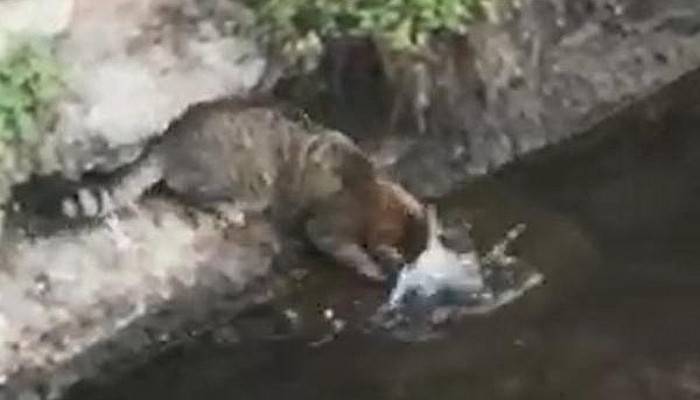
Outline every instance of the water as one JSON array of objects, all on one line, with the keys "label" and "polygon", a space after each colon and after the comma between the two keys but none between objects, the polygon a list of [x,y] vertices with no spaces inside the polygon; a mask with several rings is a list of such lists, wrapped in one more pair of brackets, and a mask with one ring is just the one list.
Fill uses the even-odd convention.
[{"label": "water", "polygon": [[[438,204],[447,219],[467,218],[472,224],[476,248],[486,249],[517,223],[527,223],[528,230],[515,245],[514,253],[543,272],[546,283],[493,314],[469,316],[449,327],[441,338],[422,342],[403,342],[385,335],[362,333],[362,322],[388,295],[383,289],[355,283],[351,276],[325,270],[308,279],[297,294],[272,307],[253,311],[236,322],[234,339],[225,343],[217,333],[177,348],[127,373],[77,385],[66,398],[71,400],[164,399],[568,399],[695,399],[700,398],[700,245],[700,134],[700,111],[676,103],[674,112],[651,118],[644,105],[598,128],[602,135],[527,160],[488,179],[475,183]],[[274,319],[290,308],[304,321],[300,332],[289,334],[290,328]],[[325,309],[333,309],[333,319],[345,322],[338,336],[314,343],[330,330],[331,322],[324,317]]]},{"label": "water", "polygon": [[[428,209],[428,243],[419,257],[400,271],[386,301],[371,319],[376,325],[397,335],[400,328],[404,340],[412,339],[406,334],[421,335],[429,335],[446,323],[451,322],[465,315],[493,313],[499,308],[511,303],[542,283],[543,277],[534,267],[507,253],[513,243],[525,229],[525,224],[520,224],[510,230],[486,253],[481,253],[471,245],[469,250],[451,249],[445,243],[456,242],[459,237],[471,242],[470,232],[460,232],[457,238],[450,239],[448,232],[438,218],[436,209],[432,204]],[[426,332],[419,333],[420,328]]]}]

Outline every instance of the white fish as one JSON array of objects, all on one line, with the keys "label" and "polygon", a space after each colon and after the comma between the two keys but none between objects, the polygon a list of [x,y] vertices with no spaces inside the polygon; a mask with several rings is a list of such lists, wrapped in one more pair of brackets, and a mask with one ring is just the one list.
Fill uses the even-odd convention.
[{"label": "white fish", "polygon": [[485,286],[481,272],[481,266],[477,252],[458,253],[445,247],[438,238],[442,229],[439,224],[434,206],[428,206],[428,243],[426,248],[414,262],[406,267],[400,272],[396,285],[391,293],[389,303],[391,308],[397,307],[408,292],[413,292],[425,298],[431,297],[441,290],[448,289],[461,293],[477,293],[484,290]]},{"label": "white fish", "polygon": [[519,271],[526,273],[525,277],[504,290],[495,291],[485,282],[482,263],[490,265],[495,264],[502,266],[497,268],[524,268],[524,265],[519,265],[516,259],[506,255],[507,246],[523,232],[525,225],[519,225],[509,231],[504,239],[495,245],[492,251],[482,258],[474,251],[459,253],[444,246],[439,239],[442,228],[437,218],[437,214],[434,206],[429,206],[428,211],[429,234],[426,248],[414,262],[406,266],[400,273],[396,284],[391,293],[387,307],[391,310],[397,310],[403,305],[407,295],[414,295],[423,300],[429,299],[441,292],[457,294],[459,298],[470,299],[469,304],[436,304],[441,301],[436,298],[435,308],[457,306],[460,314],[482,314],[491,312],[500,307],[513,301],[543,281],[543,276],[534,270]]}]

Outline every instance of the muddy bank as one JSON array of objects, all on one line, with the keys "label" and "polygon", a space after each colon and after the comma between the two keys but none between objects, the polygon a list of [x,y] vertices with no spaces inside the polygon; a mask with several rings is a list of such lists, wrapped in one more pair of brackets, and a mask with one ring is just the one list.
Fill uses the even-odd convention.
[{"label": "muddy bank", "polygon": [[[432,49],[436,62],[427,66],[430,76],[424,91],[412,92],[417,80],[406,78],[394,89],[381,72],[381,62],[373,53],[373,48],[362,41],[341,43],[331,48],[322,72],[330,87],[318,104],[308,106],[330,116],[331,123],[367,142],[387,168],[412,190],[425,196],[440,197],[468,179],[498,168],[529,153],[585,132],[624,106],[646,96],[700,65],[700,4],[691,0],[665,2],[592,0],[579,2],[526,0],[512,3],[497,2],[488,22],[477,23],[464,38],[444,38]],[[398,101],[414,101],[420,94],[428,97],[431,106],[425,108],[405,108],[393,131],[397,137],[384,138],[390,128],[388,121],[396,100],[391,95],[406,89],[415,96]],[[422,136],[416,131],[422,117],[427,128]]]}]

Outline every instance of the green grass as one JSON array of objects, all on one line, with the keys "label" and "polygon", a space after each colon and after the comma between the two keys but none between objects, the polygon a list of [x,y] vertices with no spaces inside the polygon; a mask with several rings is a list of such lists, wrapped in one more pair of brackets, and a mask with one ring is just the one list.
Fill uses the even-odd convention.
[{"label": "green grass", "polygon": [[45,127],[44,123],[50,113],[51,107],[63,88],[60,69],[56,61],[50,45],[42,41],[26,40],[14,46],[0,62],[0,141],[9,142],[34,140]]}]

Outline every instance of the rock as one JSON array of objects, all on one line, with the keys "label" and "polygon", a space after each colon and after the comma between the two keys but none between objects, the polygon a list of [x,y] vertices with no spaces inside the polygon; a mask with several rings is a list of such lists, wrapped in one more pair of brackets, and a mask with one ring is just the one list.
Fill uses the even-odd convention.
[{"label": "rock", "polygon": [[59,104],[59,121],[46,146],[54,148],[60,162],[56,165],[45,165],[42,172],[57,170],[67,176],[76,177],[82,172],[94,169],[110,170],[134,159],[145,140],[159,134],[191,104],[225,96],[244,93],[256,83],[260,76],[264,62],[253,43],[233,35],[231,26],[240,16],[232,2],[220,1],[211,2],[150,0],[120,0],[97,4],[89,0],[76,0],[73,22],[64,37],[58,40],[58,57],[68,68],[68,85],[71,95]]},{"label": "rock", "polygon": [[[244,296],[249,284],[268,273],[277,244],[272,228],[262,222],[252,222],[245,228],[233,230],[224,236],[213,217],[194,213],[195,224],[179,206],[156,200],[147,203],[134,215],[103,223],[90,230],[66,233],[46,238],[28,239],[18,234],[5,236],[0,254],[4,258],[0,270],[0,376],[5,377],[0,389],[0,398],[7,393],[20,393],[36,384],[44,384],[57,393],[82,378],[97,373],[108,364],[124,359],[133,362],[137,355],[147,349],[166,346],[162,338],[185,337],[192,326],[200,328],[222,318],[228,320],[239,308],[256,303],[256,299]],[[117,245],[126,238],[130,244],[124,246]],[[267,287],[262,297],[272,295]]]},{"label": "rock", "polygon": [[[88,0],[54,0],[51,7],[38,0],[10,0],[0,3],[0,56],[14,35],[53,37],[59,64],[63,67],[66,87],[63,95],[56,105],[57,120],[51,132],[43,132],[40,145],[18,150],[2,157],[23,161],[19,163],[2,162],[8,169],[0,179],[0,204],[6,200],[11,185],[25,181],[32,173],[45,174],[57,173],[74,179],[89,170],[112,170],[136,158],[147,139],[159,134],[191,104],[225,96],[243,94],[257,83],[265,63],[255,44],[233,33],[235,26],[245,14],[236,3],[227,1],[201,2],[186,0],[171,1],[161,0],[118,0],[97,4]],[[35,24],[38,17],[43,24]]]},{"label": "rock", "polygon": [[190,0],[116,0],[98,4],[88,0],[53,0],[49,8],[42,0],[7,0],[0,3],[0,56],[14,35],[54,39],[58,61],[64,69],[66,90],[55,106],[57,120],[50,132],[41,132],[39,144],[31,143],[10,146],[2,143],[0,166],[0,204],[7,202],[12,186],[25,181],[33,174],[46,175],[55,173],[74,180],[84,172],[94,170],[112,170],[136,158],[149,138],[158,135],[191,104],[225,96],[243,94],[258,81],[265,62],[254,44],[234,34],[235,27],[247,13],[233,1],[202,2]]},{"label": "rock", "polygon": [[[4,55],[9,39],[9,35],[33,36],[35,35],[49,37],[63,32],[68,26],[72,17],[74,0],[52,0],[48,6],[45,2],[34,0],[7,0],[0,3],[0,14],[2,18],[0,22],[0,59]],[[42,21],[38,25],[36,21]]]}]

